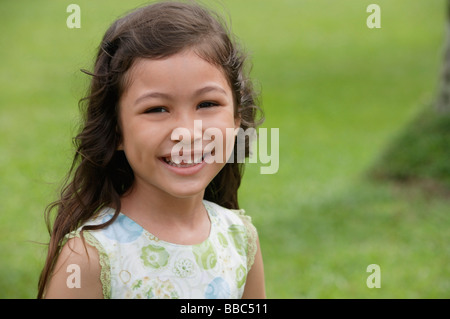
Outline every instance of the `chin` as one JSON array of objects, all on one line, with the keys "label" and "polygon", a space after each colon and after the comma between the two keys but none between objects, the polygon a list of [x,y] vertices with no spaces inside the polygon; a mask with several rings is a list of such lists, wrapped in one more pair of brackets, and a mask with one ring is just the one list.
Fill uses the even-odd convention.
[{"label": "chin", "polygon": [[191,197],[200,196],[203,198],[204,190],[206,189],[207,185],[208,184],[202,183],[179,183],[176,185],[174,185],[168,189],[166,189],[166,193],[167,193],[176,198],[187,198]]},{"label": "chin", "polygon": [[168,182],[164,187],[166,192],[172,196],[179,198],[186,198],[200,195],[203,197],[204,192],[206,188],[223,166],[224,165],[207,165],[203,170],[203,172],[195,177],[188,177],[178,176],[174,178],[169,177],[166,181]]}]

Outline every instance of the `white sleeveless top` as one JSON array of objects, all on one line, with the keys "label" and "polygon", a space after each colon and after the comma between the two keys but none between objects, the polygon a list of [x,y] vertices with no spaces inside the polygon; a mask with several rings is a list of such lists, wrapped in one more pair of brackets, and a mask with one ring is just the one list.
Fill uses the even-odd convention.
[{"label": "white sleeveless top", "polygon": [[[204,205],[209,215],[211,226],[209,237],[198,245],[181,245],[160,240],[121,212],[117,218],[110,226],[99,230],[86,230],[82,233],[87,242],[98,250],[101,268],[101,278],[104,298],[181,298],[185,299],[216,298],[241,298],[244,290],[247,274],[253,263],[256,252],[257,234],[249,216],[244,215],[244,210],[229,210],[209,201],[203,200]],[[102,224],[111,219],[115,211],[110,208],[104,209],[85,225],[95,225]],[[68,238],[80,236],[81,228],[70,234]]]}]

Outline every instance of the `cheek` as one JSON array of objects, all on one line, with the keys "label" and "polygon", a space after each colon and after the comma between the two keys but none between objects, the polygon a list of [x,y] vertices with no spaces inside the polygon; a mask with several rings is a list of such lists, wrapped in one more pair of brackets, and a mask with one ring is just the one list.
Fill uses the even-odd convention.
[{"label": "cheek", "polygon": [[122,148],[126,155],[130,163],[134,162],[138,163],[144,161],[148,157],[154,154],[159,138],[160,131],[149,125],[145,126],[129,123],[129,125],[122,126]]},{"label": "cheek", "polygon": [[226,163],[232,152],[235,144],[235,132],[234,121],[233,119],[229,121],[216,122],[214,126],[213,125],[209,126],[205,129],[203,134],[204,144],[204,150],[206,154],[214,150],[214,162],[219,163]]},{"label": "cheek", "polygon": [[221,130],[225,130],[225,128],[232,128],[236,127],[236,124],[240,124],[239,118],[236,118],[233,107],[228,105],[226,108],[220,110],[209,117],[203,119],[204,127],[209,128],[207,127],[212,127],[217,128]]}]

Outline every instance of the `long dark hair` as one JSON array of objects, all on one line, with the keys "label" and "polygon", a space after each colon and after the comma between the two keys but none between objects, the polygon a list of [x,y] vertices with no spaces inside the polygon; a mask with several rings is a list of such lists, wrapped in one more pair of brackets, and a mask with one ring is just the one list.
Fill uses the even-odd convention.
[{"label": "long dark hair", "polygon": [[[80,108],[83,115],[80,133],[73,139],[76,149],[72,164],[61,191],[60,198],[48,206],[46,212],[46,221],[50,237],[47,259],[39,280],[38,298],[42,298],[46,287],[63,244],[65,235],[77,229],[103,207],[108,206],[116,209],[116,215],[106,223],[98,226],[85,226],[82,230],[103,228],[112,223],[120,212],[120,197],[133,185],[134,175],[123,151],[118,151],[117,147],[122,139],[118,121],[118,102],[127,85],[126,71],[129,70],[136,58],[158,59],[170,56],[190,48],[207,61],[221,68],[224,72],[232,89],[234,97],[235,117],[241,118],[241,129],[246,129],[257,125],[256,117],[260,110],[257,101],[257,95],[248,76],[250,70],[246,62],[247,58],[221,17],[212,11],[192,2],[187,3],[175,2],[161,2],[142,7],[115,21],[106,32],[99,47],[93,72],[81,70],[92,77],[88,95],[80,101]],[[236,160],[227,163],[206,188],[204,198],[231,209],[239,208],[237,194],[243,172],[243,164]],[[52,226],[50,213],[56,209],[56,216]],[[248,156],[248,144],[245,152]]]}]

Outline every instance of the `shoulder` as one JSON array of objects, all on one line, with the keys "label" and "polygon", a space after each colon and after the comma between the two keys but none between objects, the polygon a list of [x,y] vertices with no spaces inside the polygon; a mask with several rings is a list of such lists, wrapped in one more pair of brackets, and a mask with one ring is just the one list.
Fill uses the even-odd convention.
[{"label": "shoulder", "polygon": [[46,292],[45,297],[50,299],[55,298],[103,298],[102,285],[100,279],[101,267],[99,261],[99,255],[97,249],[88,243],[83,236],[77,236],[68,239],[62,248],[57,260]]},{"label": "shoulder", "polygon": [[244,209],[228,209],[217,204],[209,201],[204,201],[205,206],[212,211],[212,214],[216,214],[218,218],[226,224],[226,226],[231,227],[236,231],[235,225],[240,226],[243,230],[244,235],[245,233],[246,243],[247,267],[248,270],[253,266],[258,248],[258,235],[256,227],[253,225],[251,217],[247,215]]},{"label": "shoulder", "polygon": [[240,224],[244,225],[246,228],[251,227],[253,231],[254,228],[251,217],[247,215],[244,209],[229,209],[212,202],[204,200],[205,205],[208,210],[213,216],[217,216],[221,219],[228,221],[229,223]]}]

